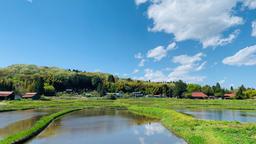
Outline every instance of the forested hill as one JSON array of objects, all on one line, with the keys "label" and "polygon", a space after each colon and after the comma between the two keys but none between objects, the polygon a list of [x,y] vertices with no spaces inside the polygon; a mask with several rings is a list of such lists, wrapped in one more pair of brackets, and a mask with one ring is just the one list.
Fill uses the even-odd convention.
[{"label": "forested hill", "polygon": [[55,67],[42,67],[34,65],[24,65],[20,64],[18,65],[14,65],[4,68],[0,68],[0,91],[14,91],[18,94],[23,94],[27,92],[37,92],[44,95],[54,95],[59,92],[71,91],[75,93],[85,93],[92,92],[98,96],[102,96],[109,92],[109,93],[113,93],[118,92],[125,93],[129,95],[133,92],[140,92],[146,95],[160,95],[170,97],[177,97],[181,98],[190,97],[192,92],[199,91],[203,92],[209,96],[223,97],[225,93],[236,93],[236,98],[240,99],[249,98],[256,96],[256,90],[242,86],[236,89],[232,87],[228,89],[224,88],[218,83],[212,86],[207,85],[201,86],[197,84],[187,84],[182,81],[170,82],[157,82],[143,81],[128,79],[122,79],[114,76],[110,74],[102,73],[83,72],[78,70],[63,69]]},{"label": "forested hill", "polygon": [[173,86],[173,83],[166,84],[162,83],[154,83],[142,81],[136,81],[129,79],[121,79],[110,74],[102,73],[83,72],[78,70],[62,69],[55,67],[41,67],[34,65],[29,65],[20,64],[16,65],[12,65],[5,68],[0,68],[0,90],[13,90],[19,94],[23,94],[27,92],[36,92],[47,95],[52,95],[57,92],[62,92],[68,89],[78,93],[83,92],[97,91],[99,95],[103,95],[108,92],[119,92],[130,93],[135,91],[139,91],[144,93],[153,94],[161,94],[165,93],[167,95],[169,88]]},{"label": "forested hill", "polygon": [[67,89],[73,89],[77,91],[84,90],[92,90],[101,83],[107,80],[107,78],[113,76],[109,74],[99,73],[82,72],[77,70],[68,70],[55,67],[41,67],[34,65],[30,65],[18,64],[16,65],[12,65],[5,68],[0,68],[0,90],[14,90],[19,93],[24,93],[30,91],[41,91],[38,89],[43,89],[43,87],[48,88],[54,88],[55,91],[63,91]]}]

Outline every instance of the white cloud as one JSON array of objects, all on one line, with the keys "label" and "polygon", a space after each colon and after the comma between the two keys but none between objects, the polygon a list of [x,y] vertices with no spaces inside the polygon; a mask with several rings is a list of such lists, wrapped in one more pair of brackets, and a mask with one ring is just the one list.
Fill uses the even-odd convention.
[{"label": "white cloud", "polygon": [[148,51],[147,56],[148,58],[152,58],[156,60],[154,61],[159,61],[165,57],[166,57],[169,51],[175,49],[176,45],[176,43],[174,42],[172,43],[167,46],[167,48],[163,47],[164,46],[159,46],[155,48]]},{"label": "white cloud", "polygon": [[223,61],[224,64],[238,66],[249,66],[256,65],[256,45],[252,45],[254,46],[247,47],[243,49],[242,49],[235,54],[235,55],[228,57],[226,57]]},{"label": "white cloud", "polygon": [[140,5],[145,3],[149,0],[135,0],[135,4],[138,5]]},{"label": "white cloud", "polygon": [[191,56],[185,55],[175,56],[172,61],[175,63],[178,63],[184,65],[188,64],[192,64],[194,63],[202,60],[202,58],[204,55],[203,53],[199,53],[193,56]]},{"label": "white cloud", "polygon": [[162,71],[158,70],[155,71],[151,69],[146,69],[145,71],[145,75],[142,77],[138,79],[146,80],[150,80],[156,82],[161,82],[168,81],[168,79],[164,74]]},{"label": "white cloud", "polygon": [[155,48],[148,51],[147,56],[149,58],[153,58],[157,61],[159,61],[167,55],[167,51],[163,46],[159,46]]},{"label": "white cloud", "polygon": [[146,61],[144,58],[144,56],[140,53],[138,53],[134,55],[135,59],[138,59],[139,61],[138,67],[139,65],[139,67],[143,67]]},{"label": "white cloud", "polygon": [[202,71],[207,63],[206,61],[202,62],[201,62],[204,55],[203,53],[199,53],[193,56],[183,55],[182,55],[174,57],[172,61],[175,63],[179,64],[176,68],[172,69],[167,69],[172,71],[168,74],[165,74],[163,71],[165,70],[158,70],[146,69],[145,72],[144,76],[138,79],[145,80],[149,80],[157,82],[161,82],[172,81],[183,80],[187,82],[201,82],[207,77],[201,76],[195,76],[191,74],[194,72]]},{"label": "white cloud", "polygon": [[242,3],[243,1],[244,5],[250,9],[256,9],[256,0],[243,0]]},{"label": "white cloud", "polygon": [[223,85],[226,81],[226,79],[222,79],[224,80],[220,80],[219,83],[221,85]]},{"label": "white cloud", "polygon": [[182,80],[189,82],[200,82],[204,80],[206,78],[203,76],[191,76],[190,73],[198,71],[200,71],[204,68],[207,63],[206,61],[202,63],[199,63],[205,55],[203,53],[199,53],[195,55],[194,56],[182,55],[174,57],[172,60],[174,63],[181,64],[175,68],[168,76],[170,81],[176,81],[181,79]]},{"label": "white cloud", "polygon": [[143,67],[145,64],[146,60],[145,59],[141,59],[138,65],[139,67]]},{"label": "white cloud", "polygon": [[214,37],[211,38],[204,41],[203,43],[203,47],[206,48],[210,46],[222,46],[230,43],[239,35],[240,31],[241,30],[235,30],[234,32],[229,35],[229,36],[225,38],[221,38],[220,36]]},{"label": "white cloud", "polygon": [[138,69],[134,69],[136,70],[133,70],[132,74],[136,74],[140,72]]},{"label": "white cloud", "polygon": [[143,57],[144,56],[140,53],[138,53],[133,56],[137,59],[142,59]]},{"label": "white cloud", "polygon": [[176,41],[193,40],[197,40],[201,42],[205,47],[223,45],[228,43],[235,38],[233,34],[227,37],[228,38],[223,37],[222,33],[231,27],[239,25],[243,23],[243,19],[240,17],[234,15],[233,10],[237,4],[238,0],[184,0],[151,0],[151,4],[148,10],[148,17],[153,20],[153,26],[150,30],[157,32],[163,32],[171,34],[175,36]]},{"label": "white cloud", "polygon": [[207,63],[206,61],[204,62],[195,69],[196,71],[200,71],[204,69],[204,68]]},{"label": "white cloud", "polygon": [[252,24],[252,34],[250,34],[254,37],[256,37],[256,21],[253,21]]},{"label": "white cloud", "polygon": [[173,42],[169,44],[166,49],[166,50],[170,51],[168,50],[172,50],[176,48],[176,42]]}]

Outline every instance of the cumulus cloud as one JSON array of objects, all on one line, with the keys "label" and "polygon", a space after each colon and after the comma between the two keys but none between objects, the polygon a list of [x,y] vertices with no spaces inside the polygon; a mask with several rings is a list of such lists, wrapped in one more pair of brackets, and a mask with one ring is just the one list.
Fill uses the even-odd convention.
[{"label": "cumulus cloud", "polygon": [[176,81],[181,79],[182,80],[190,82],[200,82],[204,80],[206,78],[203,76],[191,76],[190,73],[198,71],[201,71],[205,66],[207,62],[206,61],[202,63],[200,62],[205,55],[203,53],[199,53],[193,56],[183,55],[182,55],[174,57],[172,60],[174,63],[181,64],[175,68],[168,76],[170,81]]},{"label": "cumulus cloud", "polygon": [[138,5],[140,5],[145,3],[149,0],[135,0],[135,4]]},{"label": "cumulus cloud", "polygon": [[256,20],[252,22],[252,34],[250,34],[254,37],[256,37]]},{"label": "cumulus cloud", "polygon": [[250,9],[256,9],[256,0],[243,0],[244,5]]},{"label": "cumulus cloud", "polygon": [[133,56],[137,59],[142,59],[143,57],[142,53],[138,53]]},{"label": "cumulus cloud", "polygon": [[166,48],[162,46],[159,46],[155,48],[148,51],[147,56],[148,58],[152,58],[156,60],[154,61],[159,61],[165,57],[166,57],[169,51],[175,49],[176,45],[176,43],[174,42],[170,44],[166,47]]},{"label": "cumulus cloud", "polygon": [[230,43],[239,35],[240,31],[241,30],[235,30],[234,32],[229,35],[229,36],[225,38],[221,38],[220,36],[214,37],[211,38],[204,41],[203,43],[203,47],[206,48],[210,46],[222,46]]},{"label": "cumulus cloud", "polygon": [[224,64],[236,66],[251,66],[256,65],[256,45],[255,45],[248,47],[244,48],[239,51],[234,55],[229,57],[226,57],[223,61]]},{"label": "cumulus cloud", "polygon": [[134,69],[132,73],[132,74],[136,74],[140,72],[138,69]]},{"label": "cumulus cloud", "polygon": [[134,58],[139,60],[139,64],[138,65],[139,67],[143,67],[146,61],[144,57],[141,53],[138,53],[134,55]]},{"label": "cumulus cloud", "polygon": [[168,78],[162,71],[158,70],[146,69],[145,72],[144,76],[138,79],[145,80],[149,80],[155,82],[161,82],[168,81]]},{"label": "cumulus cloud", "polygon": [[[228,35],[227,37],[224,37],[222,33],[230,28],[238,25],[243,24],[243,19],[233,13],[233,9],[237,6],[237,4],[241,0],[227,0],[225,1],[215,0],[161,0],[150,0],[150,5],[147,12],[148,18],[153,20],[153,26],[150,31],[159,32],[163,32],[174,35],[176,41],[192,40],[196,40],[201,42],[204,47],[217,46],[227,44],[231,42],[235,38],[235,34]],[[246,6],[252,6],[253,4],[247,0]]]},{"label": "cumulus cloud", "polygon": [[145,72],[144,76],[138,79],[145,80],[150,80],[156,82],[161,82],[172,81],[183,80],[183,81],[196,83],[197,82],[201,82],[207,77],[203,76],[195,76],[191,74],[194,72],[202,71],[207,63],[208,62],[204,61],[202,62],[204,56],[206,56],[202,53],[199,53],[193,56],[183,55],[182,55],[174,57],[172,60],[174,63],[179,64],[176,68],[170,70],[172,71],[168,74],[166,74],[162,71],[164,70],[158,70],[146,69]]}]

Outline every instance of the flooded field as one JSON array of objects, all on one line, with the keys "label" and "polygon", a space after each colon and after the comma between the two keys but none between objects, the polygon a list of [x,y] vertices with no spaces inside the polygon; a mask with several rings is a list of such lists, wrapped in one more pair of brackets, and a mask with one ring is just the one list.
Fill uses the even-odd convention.
[{"label": "flooded field", "polygon": [[30,110],[16,111],[5,112],[1,112],[0,115],[0,139],[7,136],[32,127],[35,122],[43,116],[50,113],[54,112],[54,110],[42,109],[34,109]]},{"label": "flooded field", "polygon": [[123,110],[84,110],[75,112],[55,121],[45,130],[39,135],[27,143],[32,144],[54,144],[58,143],[65,144],[78,144],[82,143],[95,144],[104,144],[102,143],[111,144],[171,144],[169,143],[181,144],[186,143],[182,140],[171,133],[161,125],[158,121],[135,115]]},{"label": "flooded field", "polygon": [[220,120],[231,121],[248,122],[256,122],[256,111],[254,110],[239,110],[221,109],[177,109],[177,111],[183,113],[191,115],[199,119],[212,120]]}]

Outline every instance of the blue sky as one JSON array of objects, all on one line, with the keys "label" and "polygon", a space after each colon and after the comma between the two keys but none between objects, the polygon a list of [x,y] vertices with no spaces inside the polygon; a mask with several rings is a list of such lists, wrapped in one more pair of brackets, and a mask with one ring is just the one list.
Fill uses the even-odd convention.
[{"label": "blue sky", "polygon": [[98,71],[112,73],[124,77],[129,77],[139,79],[157,81],[171,81],[181,79],[188,82],[203,84],[214,84],[219,81],[223,86],[228,87],[232,85],[237,86],[244,84],[250,87],[256,87],[256,0],[229,0],[225,1],[205,0],[161,0],[157,1],[147,0],[53,0],[0,0],[0,48],[1,54],[0,67],[4,67],[12,64],[35,64],[43,66],[56,66],[64,68],[71,68],[89,71]]}]

